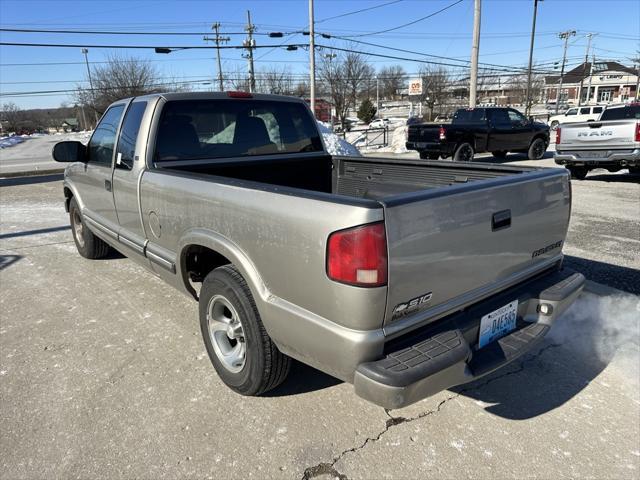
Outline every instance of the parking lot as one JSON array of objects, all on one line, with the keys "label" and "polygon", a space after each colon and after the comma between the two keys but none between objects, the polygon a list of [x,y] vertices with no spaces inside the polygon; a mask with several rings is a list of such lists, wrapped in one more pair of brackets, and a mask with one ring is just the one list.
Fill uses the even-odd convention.
[{"label": "parking lot", "polygon": [[[573,181],[573,212],[565,250],[567,265],[584,272],[590,281],[588,290],[560,320],[538,351],[475,383],[451,389],[402,410],[387,411],[358,398],[350,385],[298,364],[286,383],[263,398],[246,398],[229,391],[214,373],[200,337],[196,304],[117,253],[104,260],[88,261],[77,255],[63,207],[61,175],[0,180],[0,470],[2,478],[179,478],[463,478],[639,478],[640,470],[640,177],[596,171],[583,182]],[[506,162],[531,163],[520,156],[510,156]],[[533,163],[552,167],[552,158]]]}]

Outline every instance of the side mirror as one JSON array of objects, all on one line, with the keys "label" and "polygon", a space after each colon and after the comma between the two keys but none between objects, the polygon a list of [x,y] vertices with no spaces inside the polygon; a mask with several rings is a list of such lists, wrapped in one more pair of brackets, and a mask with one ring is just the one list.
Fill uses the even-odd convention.
[{"label": "side mirror", "polygon": [[80,142],[76,141],[64,141],[56,144],[53,148],[52,155],[54,160],[58,162],[86,162],[87,158],[86,151],[86,146]]}]

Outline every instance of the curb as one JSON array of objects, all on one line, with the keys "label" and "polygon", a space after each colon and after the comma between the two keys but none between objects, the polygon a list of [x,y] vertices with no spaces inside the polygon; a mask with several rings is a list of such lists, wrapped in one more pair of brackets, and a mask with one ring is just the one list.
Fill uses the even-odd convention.
[{"label": "curb", "polygon": [[56,169],[46,169],[26,171],[12,172],[0,172],[0,178],[11,178],[31,176],[42,176],[47,175],[64,173],[64,168],[60,168]]}]

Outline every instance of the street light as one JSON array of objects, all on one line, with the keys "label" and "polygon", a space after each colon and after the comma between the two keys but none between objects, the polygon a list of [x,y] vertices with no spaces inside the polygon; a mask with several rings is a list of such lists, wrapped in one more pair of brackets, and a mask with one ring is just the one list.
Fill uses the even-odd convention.
[{"label": "street light", "polygon": [[95,106],[95,94],[92,81],[91,73],[88,61],[88,48],[82,48],[81,51],[85,58],[85,62],[89,80],[91,93],[90,97],[93,104],[94,117],[95,121],[95,125],[97,125],[98,119],[97,112]]}]

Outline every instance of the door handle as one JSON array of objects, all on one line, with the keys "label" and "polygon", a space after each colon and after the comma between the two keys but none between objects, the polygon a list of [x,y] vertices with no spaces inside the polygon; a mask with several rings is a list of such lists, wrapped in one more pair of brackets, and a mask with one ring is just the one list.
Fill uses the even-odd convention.
[{"label": "door handle", "polygon": [[104,185],[105,185],[105,189],[109,192],[113,191],[112,190],[112,184],[111,180],[105,180]]},{"label": "door handle", "polygon": [[496,231],[502,229],[507,228],[511,226],[511,213],[510,209],[497,212],[492,215],[492,231]]}]

